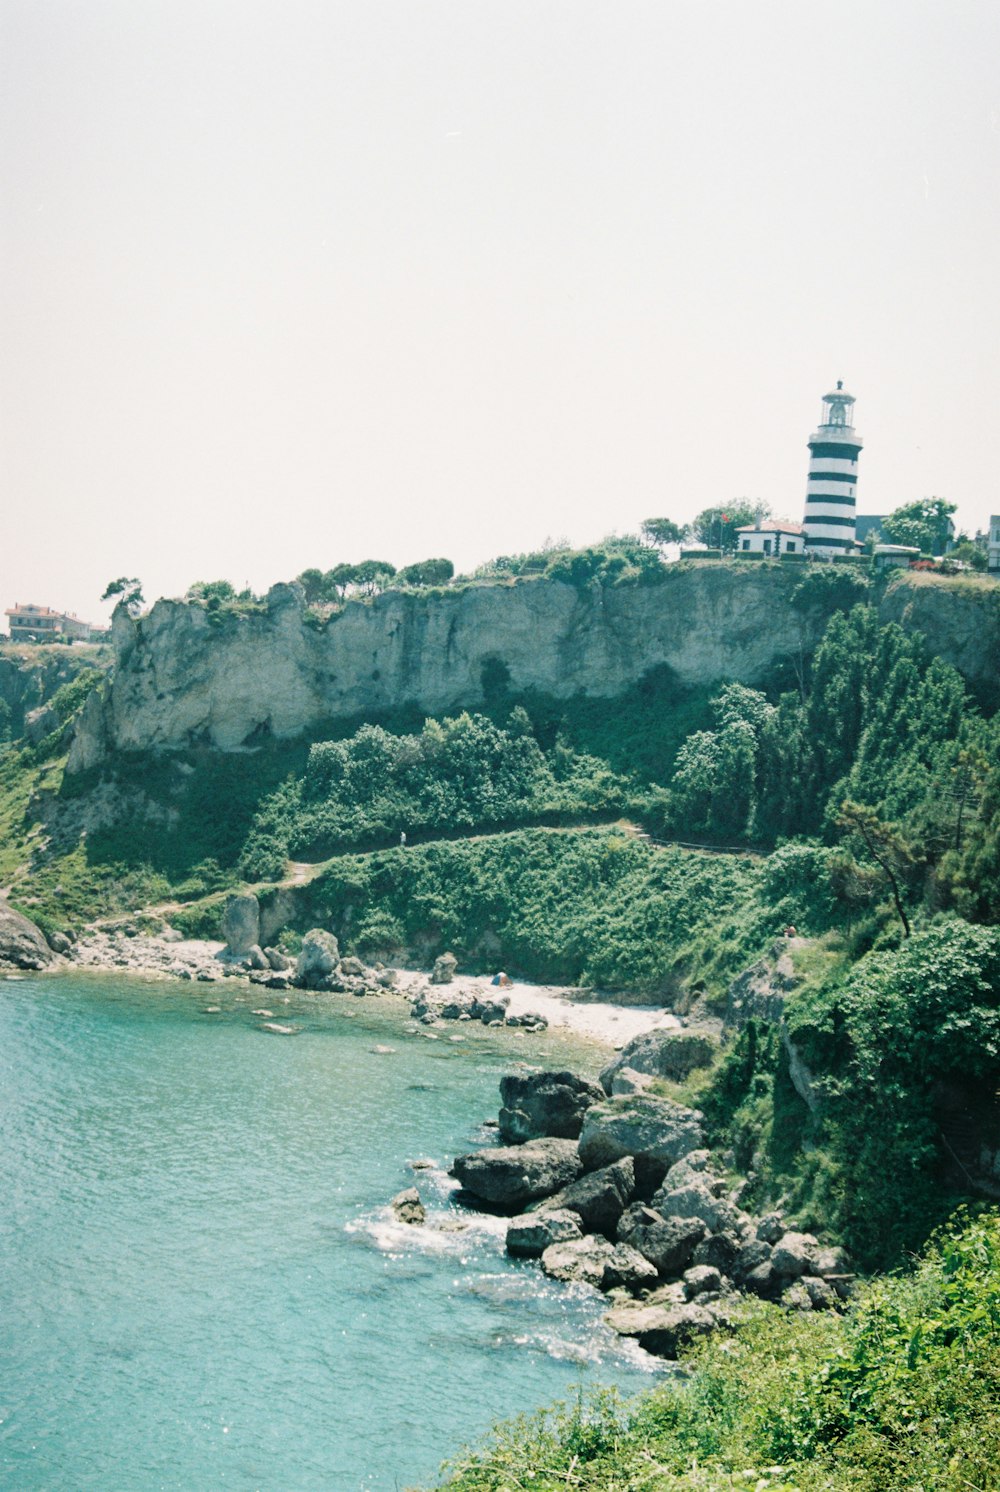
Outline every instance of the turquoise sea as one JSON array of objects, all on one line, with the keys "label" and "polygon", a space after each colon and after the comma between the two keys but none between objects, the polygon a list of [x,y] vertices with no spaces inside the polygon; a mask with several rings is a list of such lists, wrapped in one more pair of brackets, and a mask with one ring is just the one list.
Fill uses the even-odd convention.
[{"label": "turquoise sea", "polygon": [[[63,973],[0,980],[0,1486],[8,1492],[210,1492],[216,1488],[285,1492],[350,1492],[433,1484],[441,1460],[482,1435],[492,1421],[573,1393],[576,1383],[608,1382],[630,1391],[651,1385],[659,1365],[606,1331],[597,1294],[544,1281],[536,1266],[505,1259],[502,1223],[455,1209],[446,1170],[452,1156],[490,1138],[481,1123],[497,1113],[499,1076],[519,1059],[543,1065],[587,1061],[586,1051],[565,1036],[527,1037],[462,1028],[463,1041],[430,1040],[409,1022],[404,1001],[266,994],[276,1021],[299,1028],[293,1037],[263,1031],[261,990]],[[429,1207],[430,1227],[414,1230],[394,1223],[385,1203],[415,1181]],[[407,1161],[432,1158],[435,1168],[414,1173]],[[433,1226],[448,1221],[468,1224],[455,1233]]]}]

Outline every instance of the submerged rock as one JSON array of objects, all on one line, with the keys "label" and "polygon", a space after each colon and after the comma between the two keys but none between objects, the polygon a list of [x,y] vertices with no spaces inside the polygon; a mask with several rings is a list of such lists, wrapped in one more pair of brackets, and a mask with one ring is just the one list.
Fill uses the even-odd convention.
[{"label": "submerged rock", "polygon": [[397,1220],[408,1225],[422,1225],[426,1220],[426,1212],[418,1191],[416,1187],[409,1187],[398,1193],[392,1200],[390,1205]]}]

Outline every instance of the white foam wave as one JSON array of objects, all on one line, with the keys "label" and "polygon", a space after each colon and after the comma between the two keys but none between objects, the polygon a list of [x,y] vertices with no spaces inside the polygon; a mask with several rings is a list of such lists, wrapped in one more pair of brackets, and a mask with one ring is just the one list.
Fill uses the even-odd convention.
[{"label": "white foam wave", "polygon": [[473,1213],[463,1215],[451,1209],[436,1209],[429,1211],[425,1222],[420,1225],[402,1223],[395,1217],[391,1207],[387,1206],[345,1223],[345,1232],[366,1239],[381,1252],[394,1255],[415,1252],[461,1257],[481,1251],[484,1246],[493,1251],[502,1244],[506,1228],[506,1220]]}]

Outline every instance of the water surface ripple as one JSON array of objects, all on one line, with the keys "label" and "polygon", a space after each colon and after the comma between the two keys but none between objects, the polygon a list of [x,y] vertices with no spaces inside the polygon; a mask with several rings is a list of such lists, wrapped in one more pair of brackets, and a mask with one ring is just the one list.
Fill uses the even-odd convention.
[{"label": "water surface ripple", "polygon": [[[482,1140],[481,1121],[496,1112],[498,1076],[518,1057],[564,1063],[575,1056],[568,1037],[526,1038],[475,1031],[459,1044],[409,1031],[400,1002],[300,997],[275,1009],[278,1021],[301,1028],[295,1037],[264,1032],[245,988],[187,986],[107,976],[66,975],[0,981],[0,1486],[15,1492],[210,1492],[214,1487],[279,1492],[351,1492],[432,1482],[441,1458],[482,1434],[494,1418],[533,1408],[585,1380],[648,1387],[653,1362],[626,1349],[601,1325],[598,1296],[543,1281],[536,1268],[505,1259],[502,1224],[457,1211],[445,1171],[452,1155]],[[465,1222],[462,1231],[406,1229],[392,1220],[386,1200],[416,1180],[433,1224]],[[438,1167],[414,1176],[405,1161],[427,1155]]]}]

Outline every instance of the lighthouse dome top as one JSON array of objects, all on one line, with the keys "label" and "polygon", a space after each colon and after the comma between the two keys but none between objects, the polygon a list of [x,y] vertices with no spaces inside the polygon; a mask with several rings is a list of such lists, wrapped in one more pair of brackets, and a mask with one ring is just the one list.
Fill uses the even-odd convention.
[{"label": "lighthouse dome top", "polygon": [[853,404],[855,401],[855,397],[846,391],[843,386],[843,382],[838,380],[836,388],[823,396],[824,403],[835,402],[846,404]]}]

